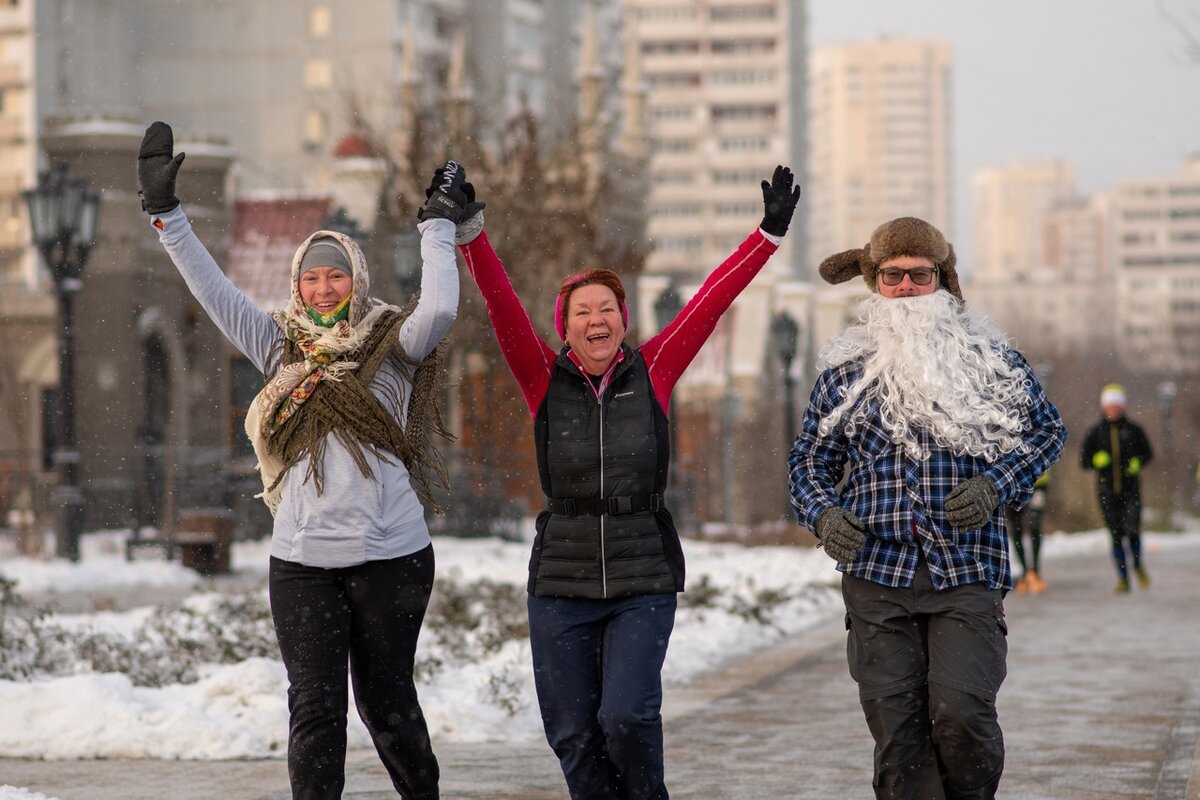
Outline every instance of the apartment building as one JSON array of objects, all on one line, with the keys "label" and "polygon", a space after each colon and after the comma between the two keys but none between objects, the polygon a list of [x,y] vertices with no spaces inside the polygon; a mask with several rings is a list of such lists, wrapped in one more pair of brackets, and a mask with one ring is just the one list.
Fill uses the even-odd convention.
[{"label": "apartment building", "polygon": [[1105,195],[1077,196],[1074,167],[1062,161],[1011,164],[978,170],[972,175],[974,249],[967,291],[971,305],[989,314],[1031,358],[1057,359],[1086,353],[1110,353],[1113,344],[1115,294],[1109,267],[1109,203]]},{"label": "apartment building", "polygon": [[[724,259],[762,219],[761,182],[777,164],[788,164],[804,184],[806,63],[805,4],[786,0],[723,0],[703,4],[678,0],[625,0],[625,34],[634,41],[638,72],[647,89],[647,131],[652,143],[648,233],[652,250],[646,265],[647,272],[694,277],[705,274]],[[805,212],[813,203],[805,199],[782,250],[767,268],[785,279],[803,275],[797,257],[804,252]]]},{"label": "apartment building", "polygon": [[1200,368],[1200,156],[1192,156],[1178,174],[1161,177],[1131,178],[1118,183],[1113,199],[1113,233],[1116,286],[1116,328],[1118,352],[1123,362],[1150,371],[1193,374]]},{"label": "apartment building", "polygon": [[863,246],[879,223],[901,216],[917,216],[935,225],[952,240],[951,197],[951,146],[952,112],[950,98],[951,58],[949,45],[942,40],[883,38],[814,49],[810,67],[809,174],[807,202],[810,213],[809,263],[814,266],[833,252]]},{"label": "apartment building", "polygon": [[1110,281],[1112,276],[1111,209],[1111,193],[1101,192],[1085,197],[1074,197],[1056,202],[1046,213],[1043,231],[1044,245],[1044,269],[1052,275],[1067,282]]},{"label": "apartment building", "polygon": [[[1049,211],[1075,197],[1075,173],[1072,166],[1061,160],[1041,163],[1024,163],[978,169],[972,176],[972,193],[974,252],[971,261],[971,274],[981,282],[1025,281],[1045,268],[1048,260],[1046,229]],[[1063,213],[1059,222],[1066,222],[1068,218]]]}]

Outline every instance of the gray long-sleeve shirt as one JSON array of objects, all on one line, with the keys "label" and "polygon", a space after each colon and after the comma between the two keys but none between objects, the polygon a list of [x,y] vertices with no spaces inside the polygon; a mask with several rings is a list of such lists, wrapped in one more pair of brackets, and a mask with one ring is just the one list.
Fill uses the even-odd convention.
[{"label": "gray long-sleeve shirt", "polygon": [[[396,558],[416,552],[431,543],[423,508],[411,484],[409,473],[399,458],[381,459],[364,450],[375,479],[365,478],[344,446],[331,434],[326,441],[322,469],[324,488],[319,495],[312,480],[305,480],[308,464],[301,462],[286,472],[281,483],[282,498],[274,520],[271,555],[280,559],[326,568],[351,566],[368,561]],[[220,330],[260,371],[264,371],[283,334],[270,316],[256,307],[227,277],[195,234],[181,207],[155,218],[161,221],[160,240],[194,296]],[[419,224],[423,265],[420,302],[398,332],[399,343],[414,362],[424,359],[444,337],[456,317],[459,289],[454,243],[455,225],[448,220],[432,219]],[[370,385],[373,394],[403,423],[411,388],[411,375],[386,362]],[[404,388],[400,402],[384,387],[398,383]]]}]

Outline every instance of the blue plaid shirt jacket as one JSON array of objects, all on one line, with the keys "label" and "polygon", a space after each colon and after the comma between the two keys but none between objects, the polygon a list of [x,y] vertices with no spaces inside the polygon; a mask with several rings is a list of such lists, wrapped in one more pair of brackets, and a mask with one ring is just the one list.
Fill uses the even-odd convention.
[{"label": "blue plaid shirt jacket", "polygon": [[[852,437],[845,434],[844,424],[858,409],[849,411],[827,437],[819,435],[818,423],[839,404],[846,388],[862,376],[862,362],[854,361],[824,370],[816,382],[804,420],[789,457],[791,502],[799,523],[814,531],[820,514],[837,505],[856,515],[868,530],[866,542],[852,563],[837,565],[841,572],[891,587],[911,587],[918,564],[918,547],[928,564],[934,588],[940,590],[981,581],[992,589],[1012,589],[1003,508],[1010,503],[1021,506],[1029,502],[1036,479],[1059,459],[1067,433],[1056,407],[1050,402],[1025,359],[1015,350],[1005,349],[1006,359],[1026,372],[1031,400],[1021,446],[990,463],[969,455],[956,455],[935,443],[927,432],[918,433],[921,445],[931,455],[924,461],[911,458],[881,425],[878,400],[871,391],[864,392],[858,403],[868,403],[866,421],[857,425]],[[998,490],[1000,504],[980,529],[957,530],[947,522],[942,503],[948,491],[976,474],[988,477]]]}]

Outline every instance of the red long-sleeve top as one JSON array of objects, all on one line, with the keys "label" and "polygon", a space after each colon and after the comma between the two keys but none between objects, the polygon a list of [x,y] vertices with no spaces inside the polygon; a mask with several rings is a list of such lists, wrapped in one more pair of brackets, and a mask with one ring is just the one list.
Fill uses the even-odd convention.
[{"label": "red long-sleeve top", "polygon": [[[670,396],[678,380],[714,330],[720,317],[761,269],[778,246],[760,230],[755,230],[728,258],[713,271],[672,322],[641,346],[640,351],[646,363],[653,389],[663,411],[669,413]],[[521,388],[531,416],[535,418],[548,389],[552,370],[559,353],[541,339],[530,317],[513,288],[502,263],[484,233],[461,247],[467,266],[485,301],[489,317],[505,360]]]}]

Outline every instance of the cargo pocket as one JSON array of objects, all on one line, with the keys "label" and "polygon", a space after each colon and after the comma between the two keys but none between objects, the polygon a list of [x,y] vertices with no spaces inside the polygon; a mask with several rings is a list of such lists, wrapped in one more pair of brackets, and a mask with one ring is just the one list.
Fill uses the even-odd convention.
[{"label": "cargo pocket", "polygon": [[993,606],[993,613],[996,623],[998,629],[1003,636],[1007,638],[1008,632],[1008,628],[1002,599],[997,599]]}]

